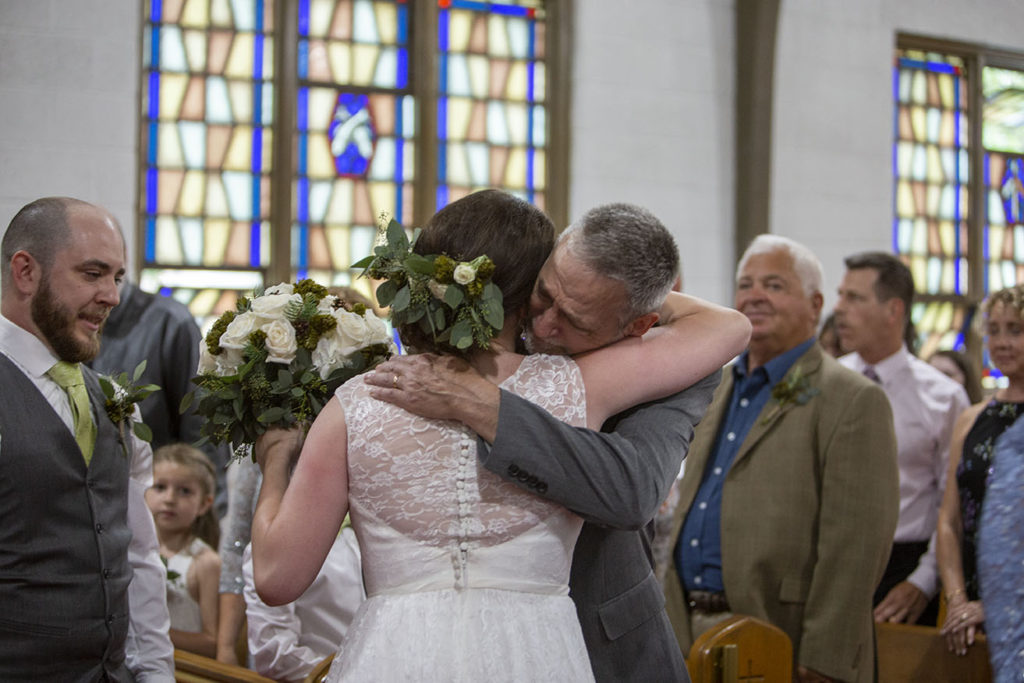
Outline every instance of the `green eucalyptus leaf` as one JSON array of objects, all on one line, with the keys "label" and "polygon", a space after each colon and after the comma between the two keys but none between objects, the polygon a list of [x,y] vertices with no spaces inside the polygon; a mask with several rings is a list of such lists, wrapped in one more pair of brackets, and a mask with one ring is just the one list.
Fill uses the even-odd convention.
[{"label": "green eucalyptus leaf", "polygon": [[396,311],[404,311],[409,307],[411,300],[411,292],[410,287],[407,285],[399,289],[396,294],[391,305],[392,309]]},{"label": "green eucalyptus leaf", "polygon": [[267,424],[271,424],[280,421],[288,413],[285,409],[276,406],[267,409],[256,418],[260,423]]},{"label": "green eucalyptus leaf", "polygon": [[504,311],[500,303],[496,305],[490,303],[484,310],[484,318],[489,325],[497,330],[501,330],[504,325]]},{"label": "green eucalyptus leaf", "polygon": [[445,291],[444,301],[451,309],[455,309],[464,301],[465,297],[461,287],[454,285],[448,285]]},{"label": "green eucalyptus leaf", "polygon": [[147,360],[144,359],[138,364],[134,370],[132,382],[137,382],[142,376],[147,366]]},{"label": "green eucalyptus leaf", "polygon": [[151,442],[153,434],[151,428],[143,422],[139,421],[135,421],[132,425],[133,430],[136,435],[137,436],[144,441]]},{"label": "green eucalyptus leaf", "polygon": [[368,255],[350,266],[350,269],[355,269],[359,268],[364,269],[368,267],[372,263],[376,257],[373,255]]},{"label": "green eucalyptus leaf", "polygon": [[398,289],[397,285],[394,281],[388,280],[381,283],[376,290],[376,296],[379,304],[383,307],[389,306],[394,299]]},{"label": "green eucalyptus leaf", "polygon": [[392,218],[389,223],[386,230],[386,237],[389,244],[398,249],[407,250],[411,247],[407,236],[405,230],[402,225]]},{"label": "green eucalyptus leaf", "polygon": [[101,389],[106,399],[111,400],[115,398],[115,389],[111,381],[105,377],[101,376],[99,379]]},{"label": "green eucalyptus leaf", "polygon": [[192,391],[185,394],[182,398],[179,405],[179,414],[184,414],[188,411],[192,404],[194,400],[195,396],[195,391]]},{"label": "green eucalyptus leaf", "polygon": [[435,268],[434,260],[415,253],[410,253],[405,260],[405,265],[408,270],[412,272],[427,276],[433,276]]}]

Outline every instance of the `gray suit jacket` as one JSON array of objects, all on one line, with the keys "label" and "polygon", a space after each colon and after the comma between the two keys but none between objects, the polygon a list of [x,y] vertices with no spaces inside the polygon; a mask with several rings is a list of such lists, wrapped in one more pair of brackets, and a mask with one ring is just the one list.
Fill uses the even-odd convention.
[{"label": "gray suit jacket", "polygon": [[587,520],[575,547],[570,579],[570,594],[576,606],[594,673],[598,681],[688,681],[685,664],[665,612],[663,592],[654,574],[651,548],[652,520],[676,476],[696,426],[710,402],[721,373],[717,371],[689,389],[661,401],[640,405],[610,419],[600,432],[570,426],[555,419],[538,406],[502,390],[497,436],[492,447],[480,440],[480,458],[486,469],[569,508]]}]

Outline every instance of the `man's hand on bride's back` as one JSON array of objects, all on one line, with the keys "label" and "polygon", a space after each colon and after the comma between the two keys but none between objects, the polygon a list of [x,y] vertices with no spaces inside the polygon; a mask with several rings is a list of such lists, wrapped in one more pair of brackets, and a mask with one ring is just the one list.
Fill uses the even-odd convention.
[{"label": "man's hand on bride's back", "polygon": [[482,376],[465,361],[456,357],[431,354],[417,354],[396,357],[377,366],[374,372],[366,374],[366,382],[372,387],[370,394],[374,398],[388,402],[415,414],[432,419],[448,419],[461,421],[489,441],[493,441],[496,431],[500,393],[497,386]]}]

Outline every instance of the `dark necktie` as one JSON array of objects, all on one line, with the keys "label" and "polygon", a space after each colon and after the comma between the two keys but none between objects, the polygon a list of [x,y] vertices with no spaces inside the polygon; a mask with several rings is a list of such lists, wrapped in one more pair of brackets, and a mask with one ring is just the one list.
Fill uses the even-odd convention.
[{"label": "dark necktie", "polygon": [[876,383],[881,383],[881,381],[873,366],[866,366],[863,371],[864,376],[870,379]]}]

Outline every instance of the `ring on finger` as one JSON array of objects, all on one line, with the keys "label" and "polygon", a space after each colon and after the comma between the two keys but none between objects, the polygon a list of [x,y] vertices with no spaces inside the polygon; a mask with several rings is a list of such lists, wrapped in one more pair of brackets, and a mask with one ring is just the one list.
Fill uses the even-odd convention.
[{"label": "ring on finger", "polygon": [[399,379],[397,374],[393,374],[393,386],[396,390],[398,387],[398,379]]}]

